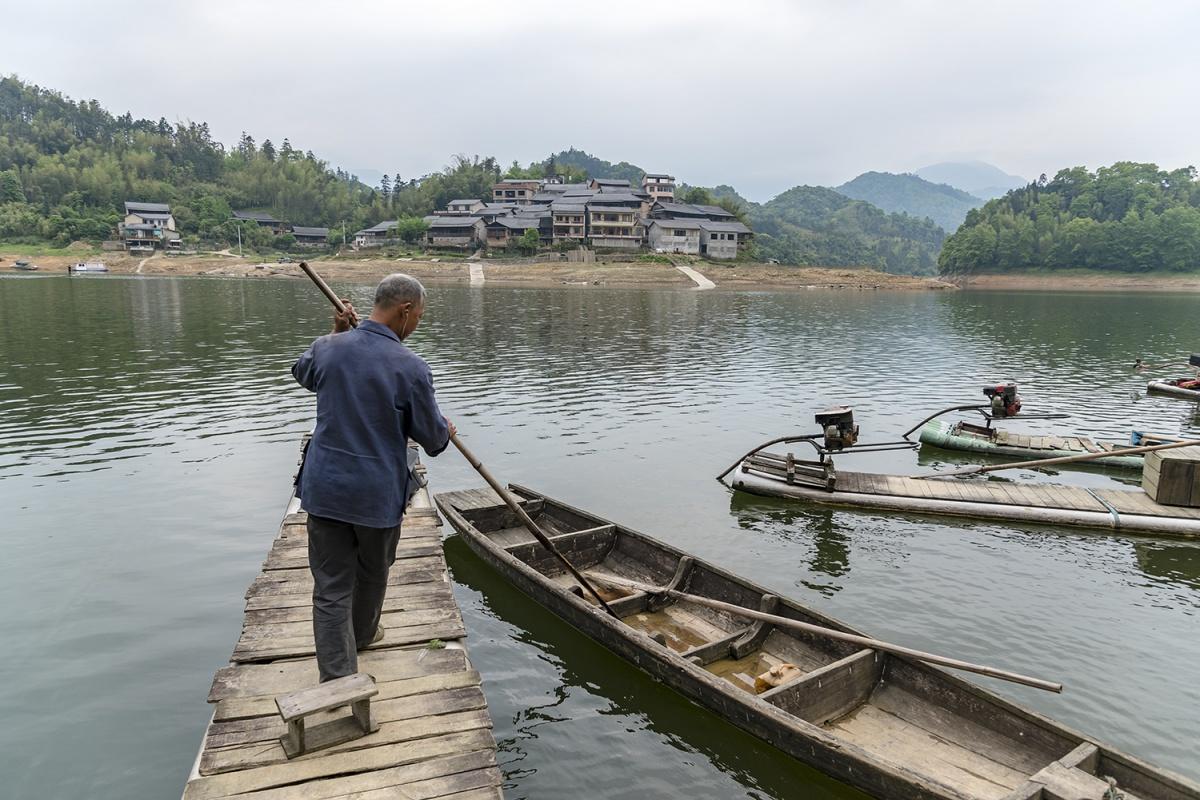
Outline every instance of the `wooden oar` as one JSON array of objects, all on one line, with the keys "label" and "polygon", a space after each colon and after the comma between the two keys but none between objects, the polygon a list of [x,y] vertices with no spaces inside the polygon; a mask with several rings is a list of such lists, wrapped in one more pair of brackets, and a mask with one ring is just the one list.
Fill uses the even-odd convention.
[{"label": "wooden oar", "polygon": [[[451,441],[471,465],[514,513],[535,538],[554,555],[573,577],[585,587],[607,613],[617,617],[599,593],[556,547],[513,496],[454,434],[450,437]],[[312,280],[333,305],[339,314],[345,314],[348,308],[316,271],[302,261],[299,266]],[[352,317],[351,325],[357,328],[357,319]]]},{"label": "wooden oar", "polygon": [[1200,445],[1200,440],[1184,440],[1167,444],[1133,447],[1101,452],[1008,463],[997,465],[983,465],[968,467],[963,469],[937,473],[931,473],[909,476],[914,479],[933,479],[976,474],[1016,468],[1027,468],[1081,462],[1112,456],[1136,455],[1175,448]]},{"label": "wooden oar", "polygon": [[670,597],[744,617],[827,637],[841,641],[930,663],[1009,681],[1056,693],[1062,693],[1062,684],[913,649],[875,639],[759,611],[701,596],[607,575],[593,574],[593,578],[598,582]]}]

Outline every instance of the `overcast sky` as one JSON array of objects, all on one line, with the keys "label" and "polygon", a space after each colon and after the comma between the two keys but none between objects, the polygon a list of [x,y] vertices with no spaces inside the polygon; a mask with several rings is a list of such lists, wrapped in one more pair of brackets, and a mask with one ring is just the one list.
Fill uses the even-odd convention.
[{"label": "overcast sky", "polygon": [[603,2],[311,2],[307,0],[120,3],[0,0],[4,32],[0,71],[137,116],[209,122],[217,138],[231,145],[242,131],[299,147],[353,171],[414,177],[445,166],[453,153],[490,155],[525,163],[571,145],[612,161],[625,160],[696,185],[732,184],[751,199],[763,200],[796,184],[838,184],[866,170],[907,172],[937,161],[980,159],[1027,178],[1068,166],[1145,159],[1169,168],[1195,163],[1200,119],[1200,4],[1189,2],[935,2],[832,0],[827,2],[607,0]]}]

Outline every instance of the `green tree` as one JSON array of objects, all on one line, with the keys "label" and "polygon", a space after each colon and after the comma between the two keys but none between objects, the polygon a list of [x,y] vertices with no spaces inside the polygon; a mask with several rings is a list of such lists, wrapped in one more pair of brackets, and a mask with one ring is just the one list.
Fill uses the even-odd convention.
[{"label": "green tree", "polygon": [[534,228],[530,228],[525,230],[519,240],[519,249],[526,254],[533,254],[538,250],[540,243],[540,235],[538,229]]},{"label": "green tree", "polygon": [[399,238],[405,243],[410,245],[420,243],[424,238],[426,233],[429,228],[429,224],[422,217],[405,217],[398,220],[394,233]]},{"label": "green tree", "polygon": [[25,198],[21,185],[20,178],[14,169],[8,169],[0,173],[0,203],[17,202],[23,202]]}]

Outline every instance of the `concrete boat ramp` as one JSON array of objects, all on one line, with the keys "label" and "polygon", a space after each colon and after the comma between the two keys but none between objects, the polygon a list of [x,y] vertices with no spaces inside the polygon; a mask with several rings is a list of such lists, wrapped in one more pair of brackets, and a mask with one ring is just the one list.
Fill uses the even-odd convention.
[{"label": "concrete boat ramp", "polygon": [[[426,489],[419,490],[407,512],[382,616],[385,638],[360,654],[359,669],[374,677],[379,692],[371,701],[377,732],[288,760],[279,738],[288,732],[275,704],[275,697],[318,685],[311,624],[312,579],[307,564],[306,516],[294,497],[260,572],[247,591],[242,631],[229,665],[217,671],[207,698],[215,710],[182,797],[186,800],[213,800],[230,797],[278,800],[403,797],[415,800],[503,800],[492,725],[478,672],[473,669],[464,646],[465,627],[451,590],[441,540],[441,521]],[[347,715],[346,709],[325,713],[329,719]]]}]

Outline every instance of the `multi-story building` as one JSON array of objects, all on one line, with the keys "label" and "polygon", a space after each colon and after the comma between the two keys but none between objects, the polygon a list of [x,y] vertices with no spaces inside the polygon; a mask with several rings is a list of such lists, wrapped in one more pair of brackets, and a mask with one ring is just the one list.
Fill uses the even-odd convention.
[{"label": "multi-story building", "polygon": [[493,185],[493,203],[508,202],[520,204],[532,203],[534,195],[538,193],[541,187],[541,182],[537,180],[517,179],[504,179]]},{"label": "multi-story building", "polygon": [[446,212],[448,214],[473,214],[485,208],[487,204],[478,199],[467,198],[465,199],[457,199],[449,201]]},{"label": "multi-story building", "polygon": [[431,246],[467,248],[484,241],[486,236],[485,225],[481,217],[475,216],[432,216],[426,217],[429,227],[426,233],[426,243]]},{"label": "multi-story building", "polygon": [[631,194],[618,192],[599,192],[587,201],[587,236],[594,247],[621,249],[636,249],[641,246],[644,234],[642,221],[644,209],[643,199]]},{"label": "multi-story building", "polygon": [[675,177],[664,174],[652,174],[648,173],[642,176],[641,184],[642,190],[649,195],[651,202],[664,201],[674,203]]},{"label": "multi-story building", "polygon": [[740,221],[723,221],[701,220],[700,254],[715,259],[734,259],[749,241],[752,231]]},{"label": "multi-story building", "polygon": [[551,204],[552,226],[552,238],[556,240],[571,239],[581,241],[587,237],[587,208],[584,202],[576,202],[570,199],[562,199]]},{"label": "multi-story building", "polygon": [[651,219],[646,223],[647,238],[649,247],[656,252],[699,255],[701,251],[702,220],[682,218],[678,219]]},{"label": "multi-story building", "polygon": [[180,235],[176,229],[176,223],[168,204],[125,201],[124,205],[125,215],[118,228],[126,249],[131,252],[152,252],[156,249],[178,249],[180,245]]}]

